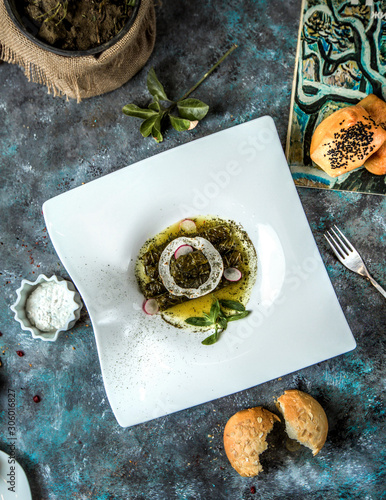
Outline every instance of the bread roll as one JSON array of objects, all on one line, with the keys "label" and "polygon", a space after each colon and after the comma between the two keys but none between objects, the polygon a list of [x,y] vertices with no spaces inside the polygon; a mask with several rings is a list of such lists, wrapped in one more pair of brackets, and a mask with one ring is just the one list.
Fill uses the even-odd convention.
[{"label": "bread roll", "polygon": [[232,416],[228,421],[224,430],[224,446],[226,454],[233,468],[243,477],[253,477],[263,470],[259,460],[259,455],[267,449],[266,437],[272,429],[275,422],[281,420],[278,416],[261,407],[256,407],[240,411]]},{"label": "bread roll", "polygon": [[314,456],[321,450],[326,440],[328,431],[328,423],[326,415],[321,405],[313,398],[309,395],[298,390],[287,390],[277,401],[277,407],[284,417],[286,425],[286,431],[289,437],[312,450]]},{"label": "bread roll", "polygon": [[367,170],[371,173],[375,175],[386,175],[386,142],[384,142],[382,146],[367,160],[364,165]]},{"label": "bread roll", "polygon": [[[379,98],[373,94],[369,94],[365,99],[361,100],[358,104],[362,106],[369,114],[376,124],[386,130],[386,102]],[[384,142],[382,146],[372,155],[366,161],[364,165],[367,170],[373,174],[378,175],[386,175],[386,142]]]},{"label": "bread roll", "polygon": [[316,128],[312,138],[310,152],[311,157],[314,162],[332,177],[336,177],[359,167],[363,165],[367,159],[381,147],[386,138],[386,130],[375,124],[369,114],[362,106],[357,105],[340,109],[332,114],[320,123],[320,125]]},{"label": "bread roll", "polygon": [[362,106],[369,114],[376,124],[380,126],[384,129],[386,129],[386,102],[379,98],[374,94],[370,94],[359,102],[358,105]]}]

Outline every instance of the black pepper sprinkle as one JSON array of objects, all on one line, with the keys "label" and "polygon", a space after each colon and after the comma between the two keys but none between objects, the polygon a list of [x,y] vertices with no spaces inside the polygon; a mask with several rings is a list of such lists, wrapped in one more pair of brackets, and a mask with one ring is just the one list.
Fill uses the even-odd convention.
[{"label": "black pepper sprinkle", "polygon": [[[375,147],[371,144],[375,133],[371,131],[372,125],[361,121],[346,129],[343,128],[334,134],[334,141],[332,141],[333,146],[327,151],[332,169],[344,168],[348,165],[347,158],[351,158],[355,157],[362,161]],[[365,118],[364,119],[373,123],[372,119]]]}]

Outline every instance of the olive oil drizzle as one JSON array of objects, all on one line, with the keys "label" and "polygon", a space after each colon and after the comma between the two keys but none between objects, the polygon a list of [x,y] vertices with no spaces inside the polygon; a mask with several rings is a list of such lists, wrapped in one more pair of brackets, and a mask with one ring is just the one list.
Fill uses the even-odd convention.
[{"label": "olive oil drizzle", "polygon": [[[185,232],[179,228],[180,221],[173,224],[145,242],[139,253],[136,265],[136,277],[140,285],[150,281],[144,271],[144,267],[141,261],[141,257],[152,248],[163,248],[174,239],[180,236],[194,237],[197,233],[221,224],[227,226],[231,231],[235,244],[235,250],[239,251],[242,256],[242,260],[238,266],[242,274],[241,280],[230,284],[211,293],[176,305],[160,313],[161,317],[167,322],[178,328],[187,328],[186,319],[193,316],[200,316],[204,312],[209,312],[214,298],[239,302],[245,306],[249,299],[252,287],[256,280],[257,268],[257,256],[254,246],[247,234],[237,223],[214,216],[200,216],[192,218],[196,225],[197,231],[193,233]],[[197,327],[187,326],[196,331],[204,331],[211,328],[205,327]]]}]

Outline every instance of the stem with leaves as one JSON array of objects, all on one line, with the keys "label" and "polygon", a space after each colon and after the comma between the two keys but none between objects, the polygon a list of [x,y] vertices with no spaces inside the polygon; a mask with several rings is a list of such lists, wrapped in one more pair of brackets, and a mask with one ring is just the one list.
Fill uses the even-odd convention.
[{"label": "stem with leaves", "polygon": [[[216,298],[212,305],[209,314],[204,312],[202,317],[190,317],[185,320],[186,323],[192,326],[205,327],[214,327],[215,332],[202,341],[202,344],[207,345],[212,345],[218,341],[221,333],[227,329],[228,322],[235,321],[244,318],[250,314],[250,311],[245,310],[244,305],[239,302],[230,300],[220,299],[220,300]],[[233,312],[227,313],[223,308]]]},{"label": "stem with leaves", "polygon": [[[134,104],[128,104],[123,107],[122,111],[126,115],[142,119],[140,130],[141,134],[145,137],[152,136],[158,143],[163,141],[163,136],[161,130],[161,126],[165,120],[167,118],[174,129],[178,131],[190,130],[196,126],[200,120],[204,118],[209,110],[209,106],[200,100],[189,97],[202,83],[235,49],[238,45],[233,45],[199,81],[184,94],[181,98],[176,101],[170,100],[167,95],[153,68],[150,69],[147,78],[147,87],[150,93],[153,97],[153,101],[149,104],[147,108],[141,108]],[[176,109],[177,114],[173,113]]]}]

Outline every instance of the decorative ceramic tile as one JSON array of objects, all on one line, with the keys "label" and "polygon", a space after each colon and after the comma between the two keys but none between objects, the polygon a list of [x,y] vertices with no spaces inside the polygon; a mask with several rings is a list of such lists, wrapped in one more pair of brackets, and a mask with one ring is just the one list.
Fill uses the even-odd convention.
[{"label": "decorative ceramic tile", "polygon": [[386,195],[385,176],[373,175],[362,167],[334,179],[314,165],[310,157],[310,144],[314,129],[322,120],[334,111],[342,107],[356,104],[367,95],[372,93],[386,100],[386,0],[379,0],[303,0],[302,13],[299,35],[286,154],[295,183],[302,186],[373,193]]}]

